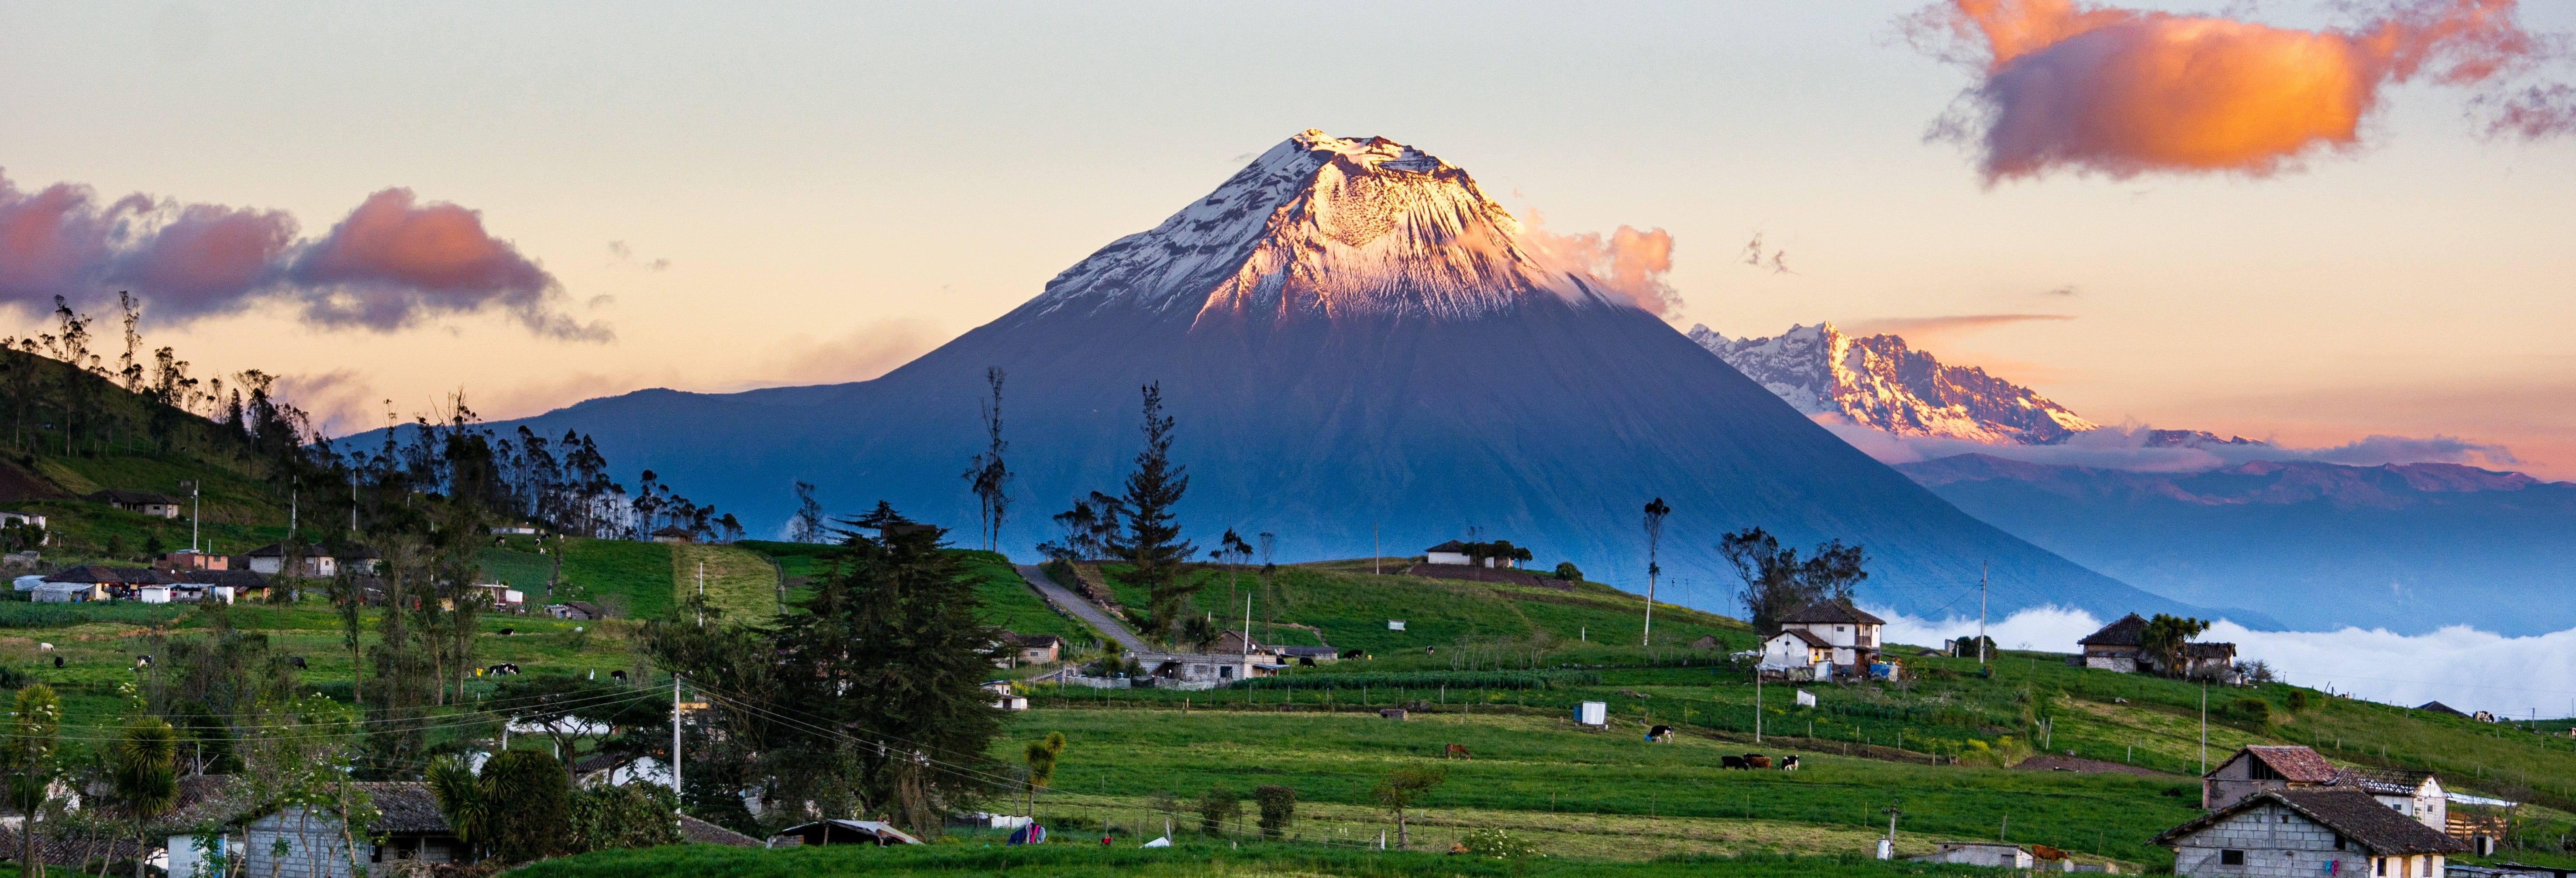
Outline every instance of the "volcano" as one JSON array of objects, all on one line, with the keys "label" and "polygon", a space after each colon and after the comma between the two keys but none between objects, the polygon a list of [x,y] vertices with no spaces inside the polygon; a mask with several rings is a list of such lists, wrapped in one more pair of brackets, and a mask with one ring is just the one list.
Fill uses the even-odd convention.
[{"label": "volcano", "polygon": [[1663,599],[1729,611],[1734,578],[1712,547],[1721,533],[1758,525],[1799,546],[1834,538],[1865,545],[1872,558],[1864,602],[1933,617],[1978,613],[1980,569],[1991,569],[1993,610],[2053,604],[2101,614],[2191,610],[2084,568],[1979,521],[1843,442],[1639,305],[1639,296],[1551,253],[1458,167],[1385,138],[1339,139],[1312,130],[1290,138],[1157,227],[1115,241],[1053,279],[1035,299],[872,381],[712,395],[656,389],[593,400],[518,422],[550,435],[579,429],[622,466],[652,469],[685,493],[772,529],[792,511],[791,483],[812,481],[835,514],[887,500],[914,517],[974,533],[976,503],[962,474],[984,441],[978,410],[988,366],[1006,371],[1005,430],[1016,480],[1002,548],[1018,558],[1059,533],[1047,518],[1094,489],[1114,493],[1139,446],[1140,385],[1157,381],[1178,424],[1174,455],[1192,477],[1179,520],[1204,548],[1223,530],[1276,533],[1279,560],[1418,554],[1424,547],[1477,532],[1534,549],[1543,568],[1570,559],[1591,579],[1642,591],[1646,576],[1640,508],[1659,496],[1672,506],[1662,546]]}]

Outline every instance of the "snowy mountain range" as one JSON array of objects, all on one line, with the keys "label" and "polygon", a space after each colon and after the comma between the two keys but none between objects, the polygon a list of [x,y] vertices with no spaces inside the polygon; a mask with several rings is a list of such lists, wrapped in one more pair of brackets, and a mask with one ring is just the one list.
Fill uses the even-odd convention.
[{"label": "snowy mountain range", "polygon": [[1837,415],[1896,435],[1953,438],[1996,444],[2054,444],[2099,426],[2029,389],[1985,373],[1980,367],[1943,366],[1931,353],[1910,349],[1902,337],[1887,334],[1853,336],[1827,322],[1812,326],[1798,325],[1776,337],[1729,339],[1703,325],[1695,325],[1686,335],[1808,416]]}]

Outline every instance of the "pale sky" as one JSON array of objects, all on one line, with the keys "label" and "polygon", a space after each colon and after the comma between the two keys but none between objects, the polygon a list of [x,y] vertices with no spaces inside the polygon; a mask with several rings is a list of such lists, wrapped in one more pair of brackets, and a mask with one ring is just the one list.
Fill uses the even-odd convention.
[{"label": "pale sky", "polygon": [[[1703,322],[1731,336],[1775,334],[1793,324],[1996,314],[2066,315],[1969,331],[1909,333],[1918,347],[2025,382],[2093,421],[2204,429],[2320,446],[2377,434],[2454,436],[2509,446],[2530,472],[2576,479],[2576,259],[2569,259],[2576,140],[2482,140],[2459,89],[2392,85],[2357,148],[2269,178],[2152,174],[2119,181],[2061,173],[1985,186],[1974,156],[1924,135],[1973,78],[1906,45],[1894,22],[1921,3],[1349,4],[218,4],[0,3],[0,168],[20,191],[70,181],[99,191],[288,211],[314,237],[387,186],[463,206],[562,282],[567,309],[615,328],[610,343],[542,338],[499,314],[470,315],[393,333],[307,327],[281,308],[150,331],[207,372],[256,367],[293,376],[304,404],[350,428],[376,423],[389,397],[405,419],[458,386],[487,417],[523,416],[592,396],[656,386],[705,391],[866,379],[1010,309],[1087,253],[1199,199],[1251,157],[1301,129],[1396,138],[1465,168],[1509,207],[1562,232],[1658,227],[1673,234],[1677,329]],[[2260,21],[2305,27],[2329,21],[2318,2],[2261,3]],[[2522,9],[2531,31],[2576,32],[2576,3]],[[1742,265],[1744,243],[1758,231],[1795,274]],[[2216,2],[2146,5],[2210,12]]]}]

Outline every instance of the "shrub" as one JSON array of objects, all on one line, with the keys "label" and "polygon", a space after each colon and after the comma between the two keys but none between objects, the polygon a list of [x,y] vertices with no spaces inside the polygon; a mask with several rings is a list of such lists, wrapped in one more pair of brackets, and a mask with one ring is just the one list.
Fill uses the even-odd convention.
[{"label": "shrub", "polygon": [[669,788],[641,782],[576,791],[571,796],[568,811],[569,832],[565,846],[567,854],[621,848],[638,848],[682,843],[673,816],[678,803]]},{"label": "shrub", "polygon": [[1263,836],[1274,840],[1282,837],[1286,828],[1293,820],[1295,815],[1296,795],[1294,789],[1278,785],[1264,785],[1255,788],[1253,795],[1259,810],[1259,826]]},{"label": "shrub", "polygon": [[1241,798],[1223,784],[1212,787],[1196,801],[1195,808],[1201,819],[1201,832],[1212,836],[1224,834],[1224,823],[1231,821],[1239,823],[1242,813]]},{"label": "shrub", "polygon": [[2285,698],[2287,708],[2294,713],[2306,712],[2316,705],[2309,691],[2301,688],[2293,688],[2287,694]]},{"label": "shrub", "polygon": [[2259,698],[2245,697],[2234,700],[2232,706],[2233,712],[2248,719],[2267,723],[2272,720],[2272,710],[2269,702]]},{"label": "shrub", "polygon": [[1577,581],[1581,579],[1582,573],[1576,565],[1569,561],[1558,564],[1554,571],[1555,578],[1566,581]]},{"label": "shrub", "polygon": [[1534,844],[1526,840],[1510,836],[1508,831],[1494,828],[1479,828],[1468,831],[1460,843],[1470,855],[1503,859],[1515,859],[1541,855]]},{"label": "shrub", "polygon": [[569,830],[570,780],[562,763],[543,752],[513,749],[494,756],[482,769],[482,779],[493,804],[489,819],[492,853],[505,862],[529,862],[561,852]]}]

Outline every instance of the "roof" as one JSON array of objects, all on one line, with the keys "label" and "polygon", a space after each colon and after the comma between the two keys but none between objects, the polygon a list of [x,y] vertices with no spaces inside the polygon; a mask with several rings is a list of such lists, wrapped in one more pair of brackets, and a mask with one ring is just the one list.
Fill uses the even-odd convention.
[{"label": "roof", "polygon": [[562,605],[595,617],[604,616],[603,612],[597,605],[584,601],[575,600],[566,602]]},{"label": "roof", "polygon": [[1426,549],[1426,553],[1436,552],[1441,553],[1464,554],[1466,547],[1464,542],[1453,539]]},{"label": "roof", "polygon": [[2096,646],[2141,646],[2143,629],[2147,621],[2136,614],[2131,613],[2078,641],[2079,645]]},{"label": "roof", "polygon": [[373,804],[382,812],[372,829],[385,832],[434,834],[451,832],[427,784],[416,782],[358,782],[355,786],[369,793]]},{"label": "roof", "polygon": [[282,542],[274,542],[245,553],[246,557],[262,558],[269,557],[283,557],[285,550]]},{"label": "roof", "polygon": [[664,527],[651,532],[651,536],[675,536],[686,537],[693,536],[695,532],[689,529],[674,525]]},{"label": "roof", "polygon": [[2236,646],[2232,643],[2185,643],[2184,648],[2185,657],[2191,659],[2223,658],[2232,657],[2236,652]]},{"label": "roof", "polygon": [[1047,634],[1025,635],[1005,632],[1005,639],[1009,642],[1020,647],[1035,648],[1053,645],[1061,645],[1066,642],[1061,636]]},{"label": "roof", "polygon": [[2377,795],[2412,795],[2435,777],[2433,772],[2378,769],[2345,769],[2335,785],[2357,789]]},{"label": "roof", "polygon": [[2159,834],[2152,842],[2166,847],[2242,812],[2269,803],[2278,803],[2360,844],[2373,853],[2387,856],[2465,851],[2465,845],[2382,804],[2368,794],[2352,790],[2269,790],[2209,813]]},{"label": "roof", "polygon": [[829,819],[790,827],[778,831],[772,837],[791,835],[801,836],[809,832],[823,832],[826,824],[846,830],[852,830],[898,843],[921,844],[920,840],[887,823],[875,821],[838,819]]},{"label": "roof", "polygon": [[715,844],[742,847],[761,847],[761,840],[703,820],[683,814],[679,818],[679,832],[686,843],[703,844]]},{"label": "roof", "polygon": [[2417,707],[2416,709],[2445,715],[2467,717],[2466,713],[2450,707],[2438,701],[2431,701]]},{"label": "roof", "polygon": [[152,492],[117,489],[105,489],[89,495],[83,499],[114,504],[176,504],[180,501],[170,496]]},{"label": "roof", "polygon": [[158,571],[146,568],[112,567],[101,565],[85,565],[77,567],[67,568],[49,576],[47,581],[54,582],[104,584],[172,584],[181,580]]},{"label": "roof", "polygon": [[2312,748],[2304,746],[2245,746],[2240,752],[2253,755],[2289,781],[2311,783],[2332,783],[2342,773]]},{"label": "roof", "polygon": [[1785,624],[1804,624],[1837,623],[1877,625],[1886,625],[1884,620],[1862,611],[1845,602],[1837,600],[1826,600],[1813,603],[1792,612],[1779,621]]},{"label": "roof", "polygon": [[1779,635],[1775,635],[1773,639],[1780,637],[1792,637],[1804,641],[1812,648],[1832,648],[1833,644],[1803,629],[1784,629]]},{"label": "roof", "polygon": [[270,582],[266,575],[247,570],[186,570],[174,574],[180,582],[190,584],[241,587],[266,587]]}]

